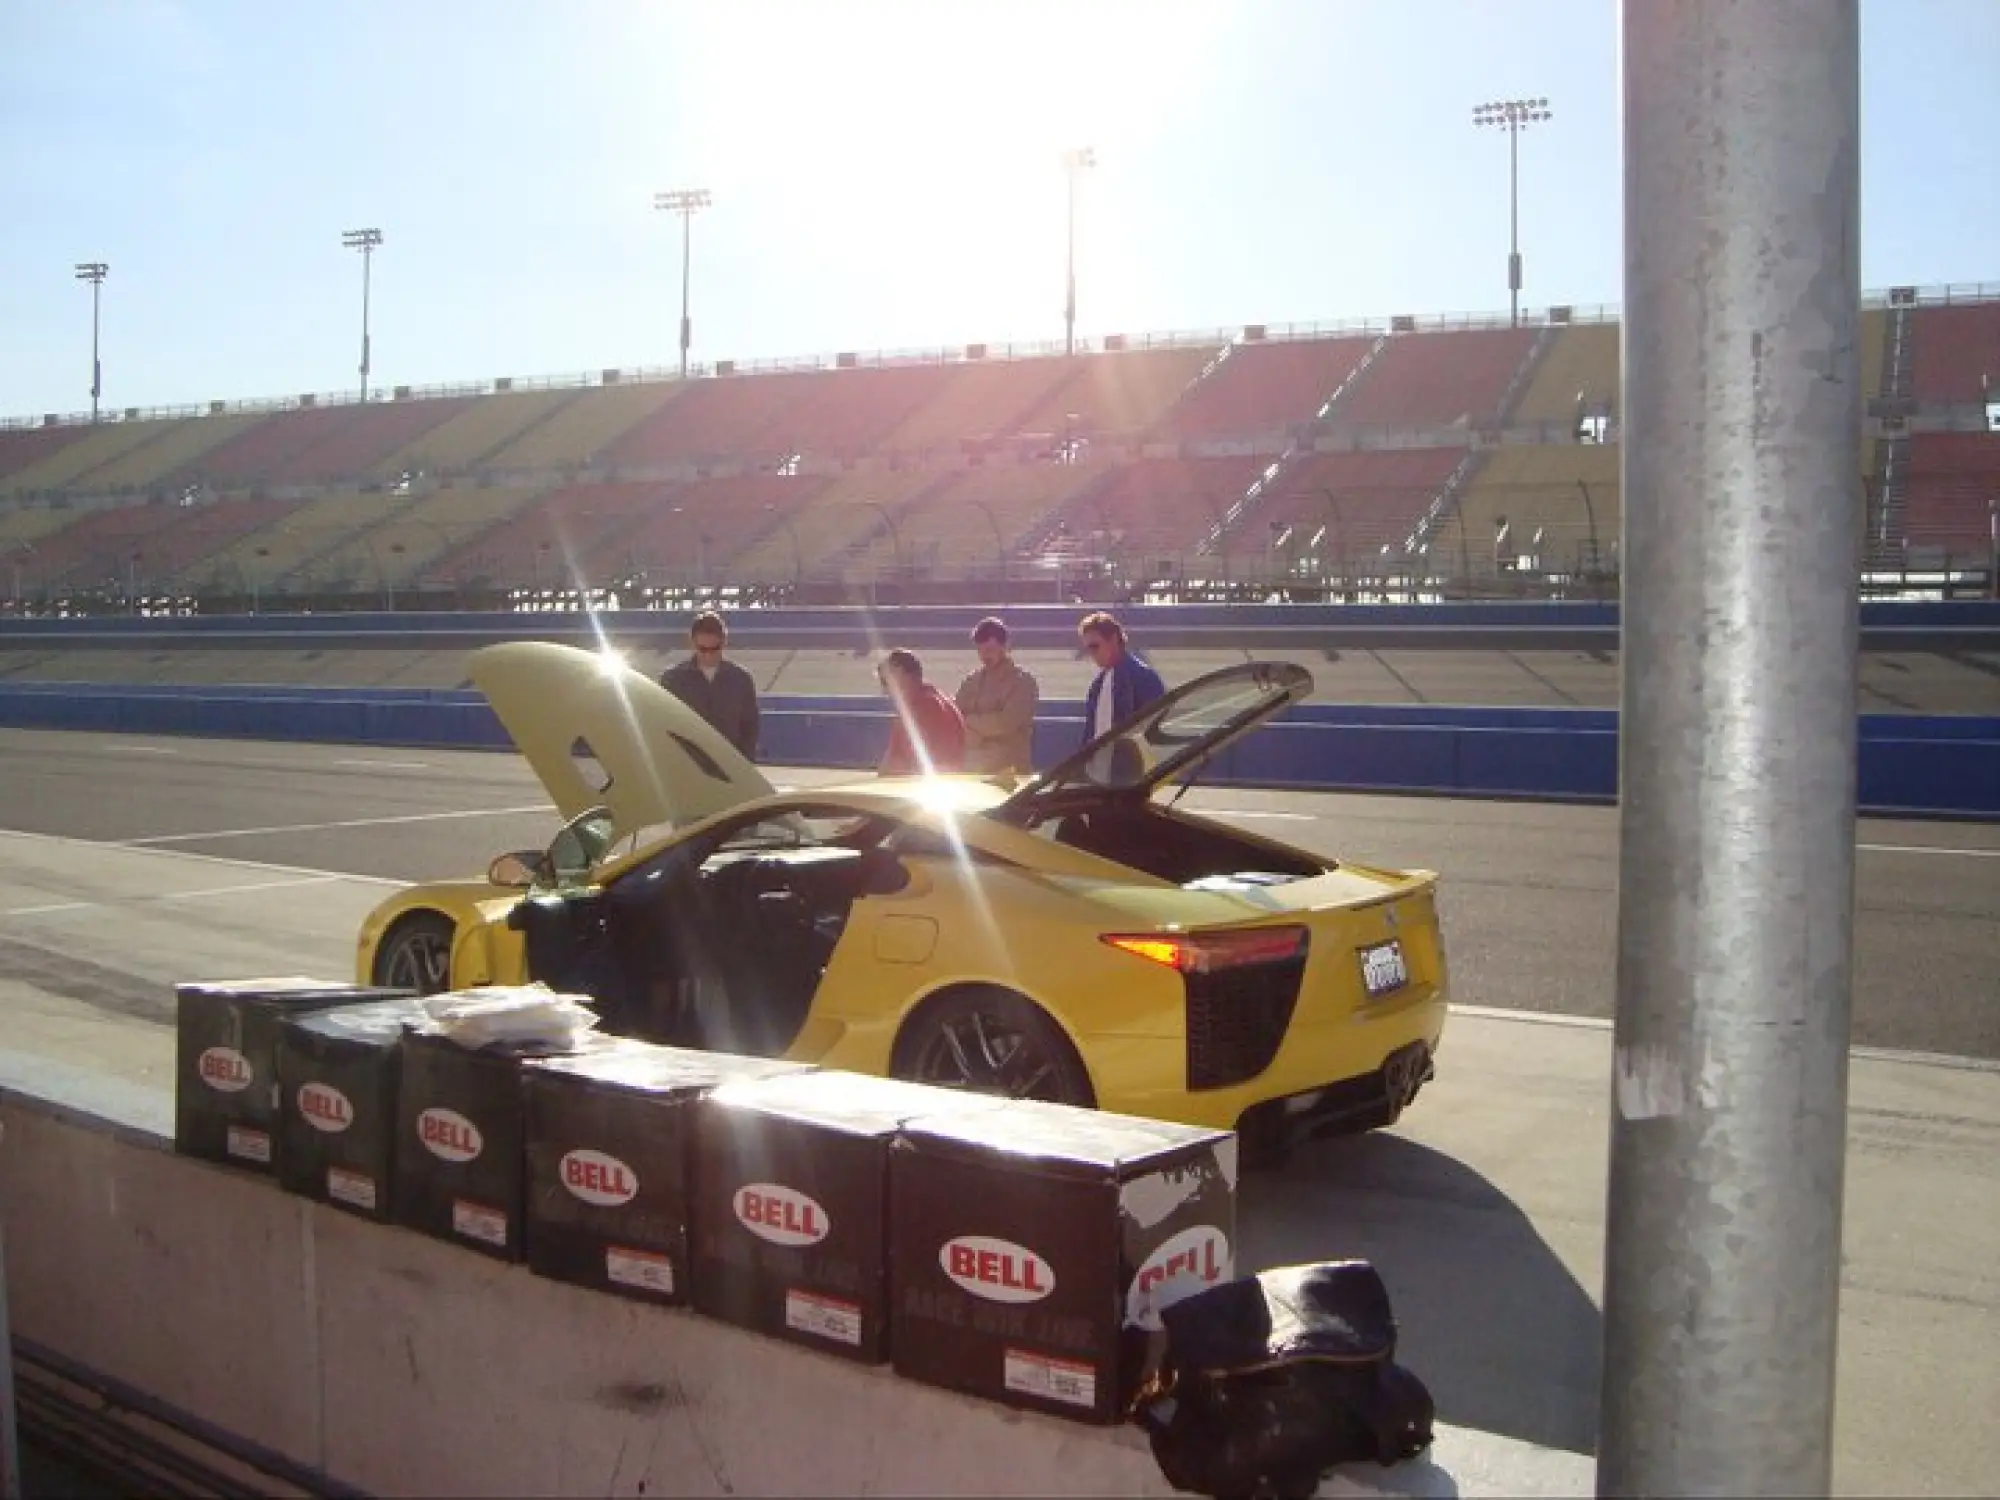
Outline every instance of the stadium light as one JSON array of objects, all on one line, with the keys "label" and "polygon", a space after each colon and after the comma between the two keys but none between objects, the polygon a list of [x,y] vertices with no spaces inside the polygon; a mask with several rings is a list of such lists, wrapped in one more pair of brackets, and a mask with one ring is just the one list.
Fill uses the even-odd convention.
[{"label": "stadium light", "polygon": [[93,425],[99,418],[99,406],[102,388],[99,343],[101,287],[108,273],[108,264],[100,261],[75,264],[76,279],[90,283],[92,288],[92,362],[93,372],[91,389]]},{"label": "stadium light", "polygon": [[363,261],[363,284],[361,354],[359,367],[362,404],[368,402],[371,364],[371,350],[369,321],[372,252],[383,243],[383,235],[379,228],[365,228],[343,232],[342,241],[344,247],[361,250]]},{"label": "stadium light", "polygon": [[1473,118],[1474,126],[1494,126],[1505,130],[1509,140],[1510,177],[1510,249],[1508,269],[1512,326],[1519,325],[1519,296],[1522,285],[1522,264],[1518,241],[1518,135],[1531,124],[1545,122],[1553,117],[1546,98],[1499,101],[1474,107]]},{"label": "stadium light", "polygon": [[680,330],[680,378],[687,378],[691,331],[689,300],[691,244],[691,221],[696,212],[711,205],[711,193],[705,189],[661,191],[655,195],[655,209],[679,213],[683,219],[682,306]]},{"label": "stadium light", "polygon": [[1080,170],[1096,167],[1096,160],[1093,147],[1068,149],[1063,155],[1068,182],[1067,247],[1066,354],[1074,355],[1075,349],[1076,295],[1075,260],[1075,216],[1077,176]]}]

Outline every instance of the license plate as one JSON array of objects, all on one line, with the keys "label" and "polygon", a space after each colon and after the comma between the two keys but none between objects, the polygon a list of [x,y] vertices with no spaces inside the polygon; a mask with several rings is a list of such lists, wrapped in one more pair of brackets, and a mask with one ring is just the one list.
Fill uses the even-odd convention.
[{"label": "license plate", "polygon": [[1400,940],[1391,940],[1361,949],[1359,955],[1366,993],[1372,998],[1389,993],[1406,985],[1410,979]]}]

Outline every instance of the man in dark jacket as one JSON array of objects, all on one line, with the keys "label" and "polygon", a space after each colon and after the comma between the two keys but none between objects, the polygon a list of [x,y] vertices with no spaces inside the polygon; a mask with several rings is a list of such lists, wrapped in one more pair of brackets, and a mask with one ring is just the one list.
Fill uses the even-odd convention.
[{"label": "man in dark jacket", "polygon": [[694,621],[689,634],[694,654],[668,670],[660,677],[661,684],[691,707],[750,761],[756,760],[759,728],[759,708],[756,684],[748,672],[723,656],[728,634],[720,615],[706,611]]},{"label": "man in dark jacket", "polygon": [[[1087,615],[1078,628],[1083,651],[1099,669],[1088,690],[1079,747],[1096,739],[1146,705],[1166,695],[1163,679],[1130,646],[1121,623],[1106,611]],[[1135,765],[1112,763],[1108,752],[1100,752],[1088,769],[1090,775],[1107,784],[1122,784],[1138,774]]]}]

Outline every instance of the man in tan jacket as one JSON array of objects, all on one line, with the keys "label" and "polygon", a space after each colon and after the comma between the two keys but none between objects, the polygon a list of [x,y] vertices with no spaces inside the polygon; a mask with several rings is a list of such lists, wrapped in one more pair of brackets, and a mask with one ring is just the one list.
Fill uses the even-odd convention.
[{"label": "man in tan jacket", "polygon": [[974,628],[972,640],[981,662],[980,668],[966,676],[957,691],[955,700],[966,725],[965,771],[989,775],[1007,772],[1025,775],[1032,770],[1032,729],[1040,691],[1035,677],[1015,663],[1008,652],[1008,629],[998,617],[987,617]]}]

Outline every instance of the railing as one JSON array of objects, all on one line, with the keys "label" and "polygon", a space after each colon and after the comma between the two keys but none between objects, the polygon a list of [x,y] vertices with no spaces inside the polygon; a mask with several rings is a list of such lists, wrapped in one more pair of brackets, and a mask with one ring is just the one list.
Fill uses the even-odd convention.
[{"label": "railing", "polygon": [[[847,362],[858,369],[923,364],[941,365],[1046,358],[1064,353],[1060,340],[988,343],[980,360],[971,358],[967,344],[858,354],[816,354],[690,366],[689,378],[721,378],[719,366],[727,363],[731,376],[832,370]],[[1510,315],[1496,312],[1450,312],[1433,314],[1406,314],[1261,325],[1263,341],[1278,342],[1408,332],[1459,331],[1510,326]],[[578,389],[610,384],[651,384],[680,379],[677,368],[648,366],[518,378],[472,380],[394,387],[392,396],[374,395],[373,400],[419,400],[514,391]],[[97,422],[183,419],[202,415],[276,413],[301,407],[358,404],[362,396],[358,389],[335,392],[116,409],[102,413]],[[1862,307],[1955,305],[2000,299],[2000,283],[1978,283],[1887,289],[1863,294]],[[1115,341],[1127,352],[1226,344],[1245,339],[1246,325],[1228,328],[1119,335],[1079,345],[1087,352],[1103,353]],[[1617,321],[1622,314],[1617,303],[1524,310],[1523,323],[1603,323]],[[0,430],[92,424],[90,412],[0,417]]]}]

